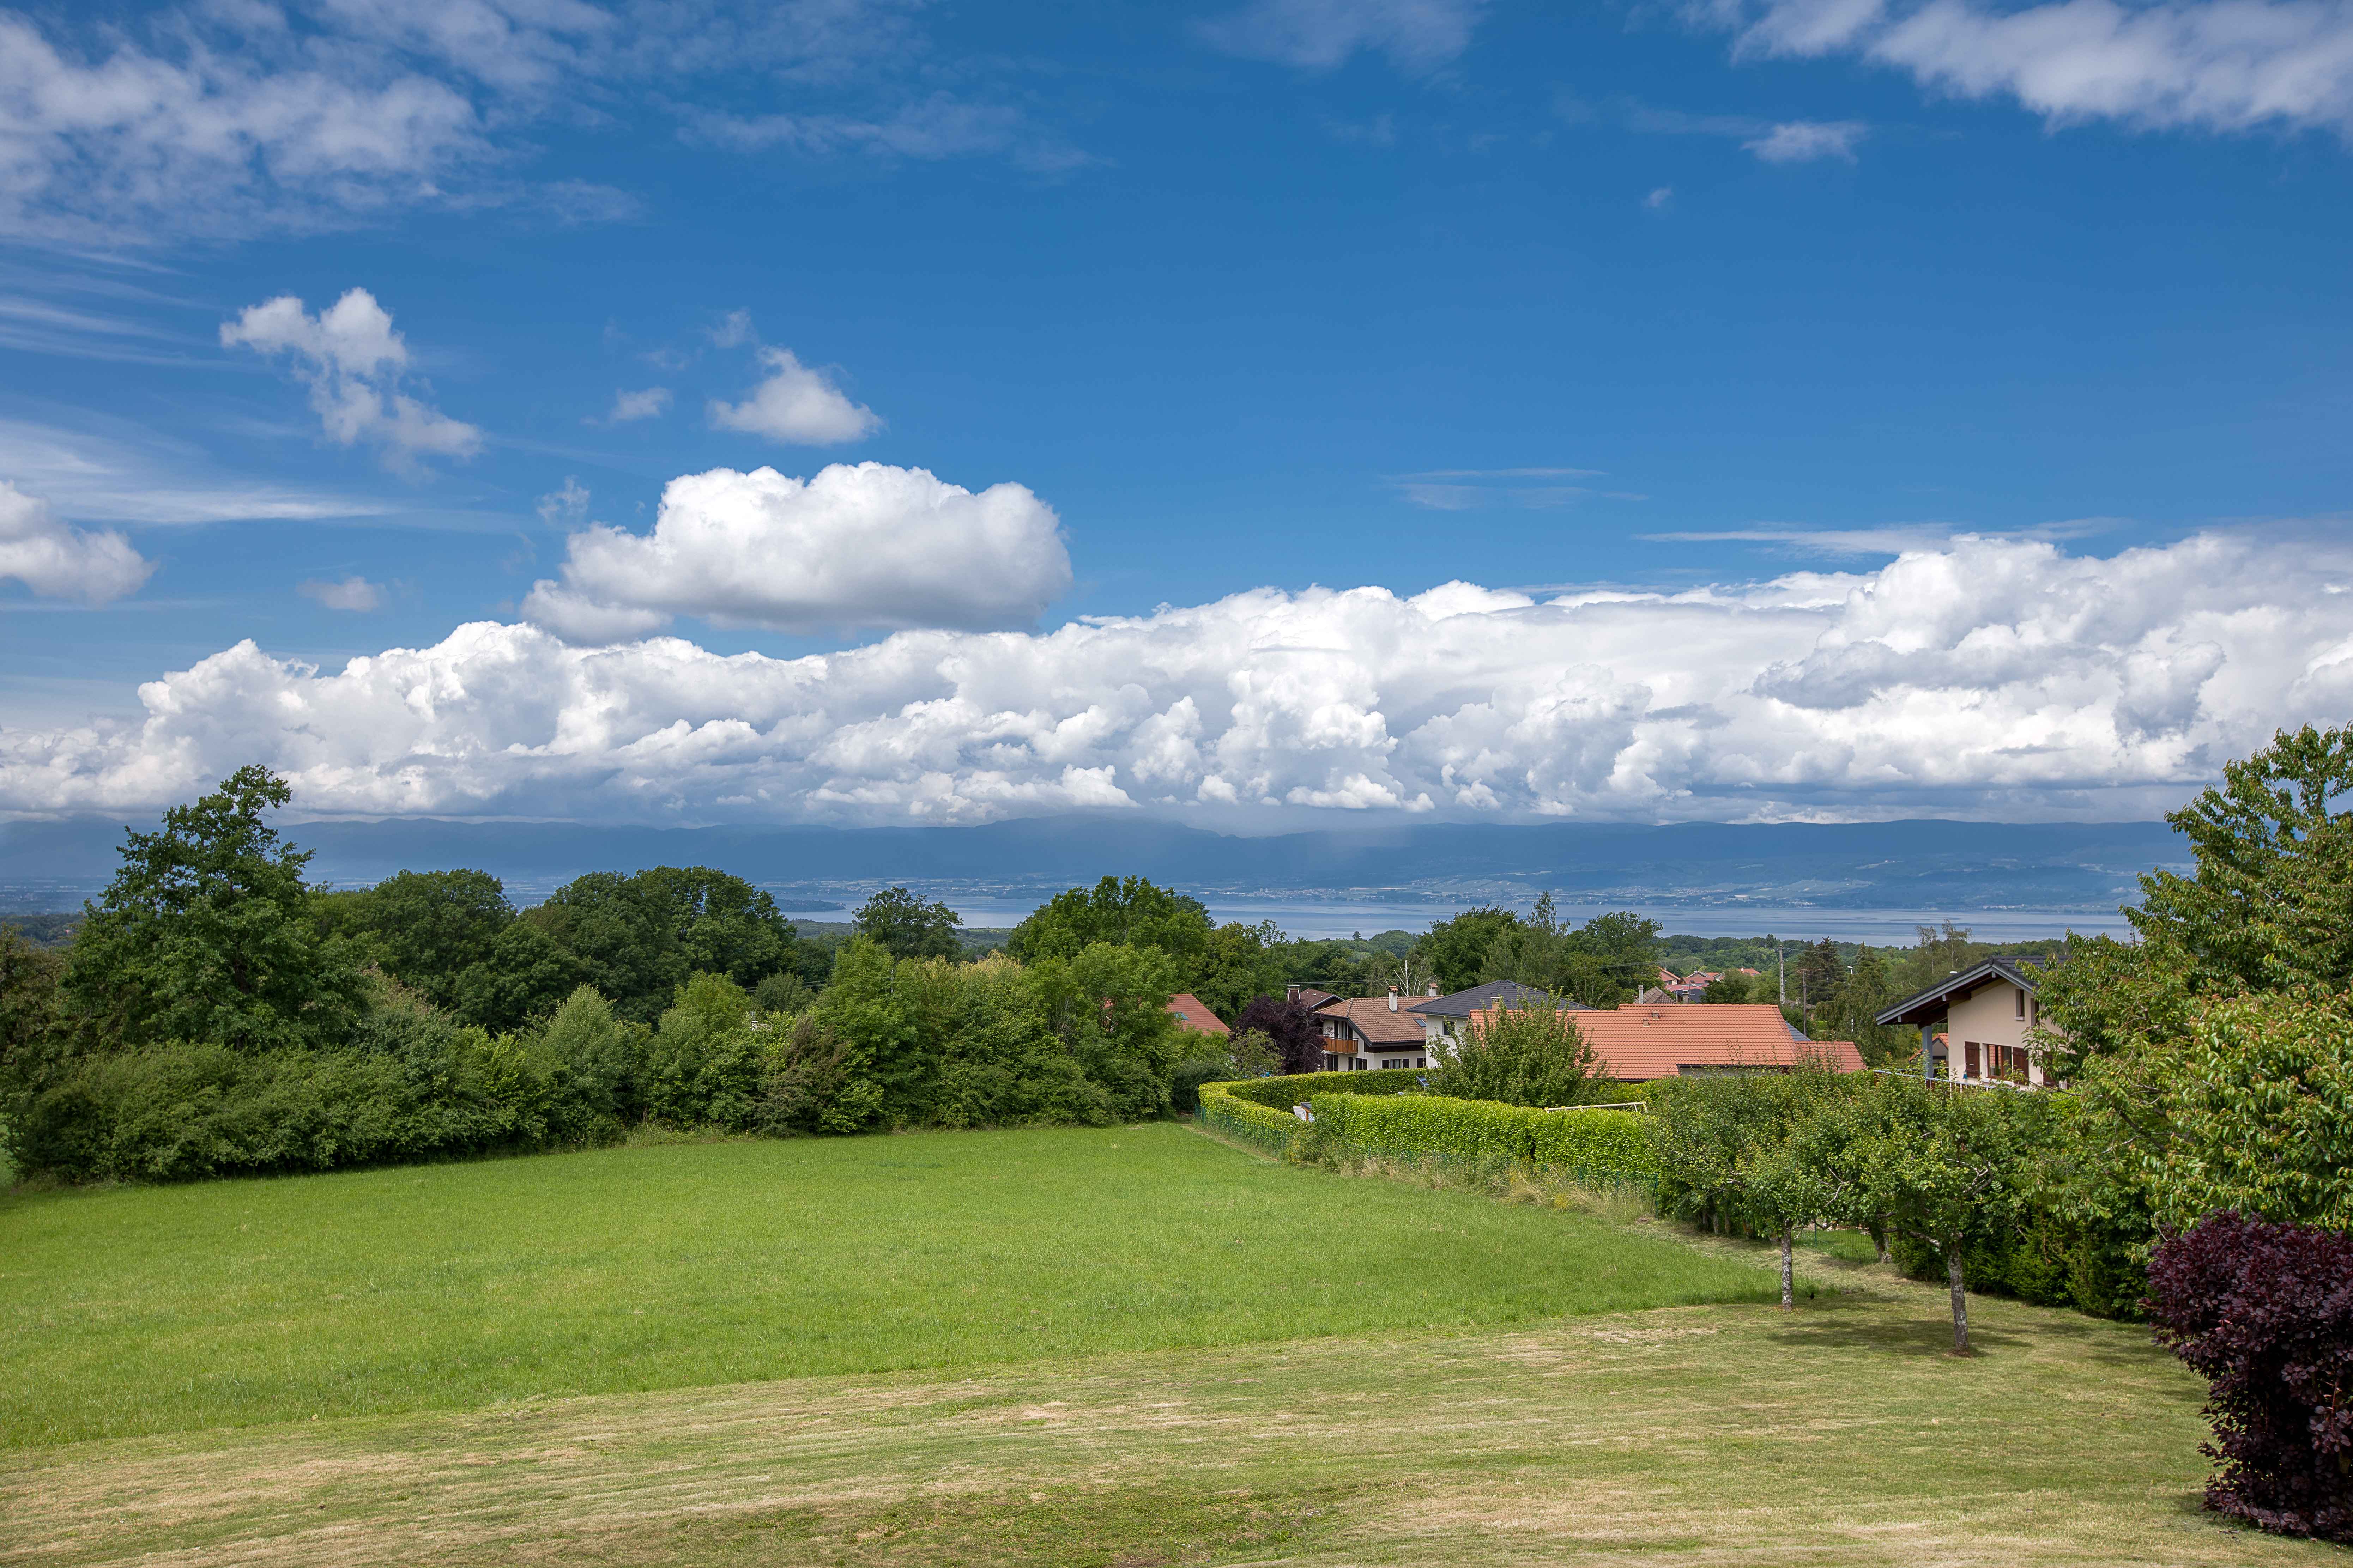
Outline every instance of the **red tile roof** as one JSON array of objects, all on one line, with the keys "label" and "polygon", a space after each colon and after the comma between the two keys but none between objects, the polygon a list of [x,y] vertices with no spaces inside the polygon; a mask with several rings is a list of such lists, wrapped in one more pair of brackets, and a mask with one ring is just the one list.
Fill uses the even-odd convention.
[{"label": "red tile roof", "polygon": [[1179,994],[1170,996],[1166,1010],[1175,1016],[1182,1026],[1194,1031],[1219,1037],[1229,1037],[1231,1030],[1216,1014],[1191,994]]},{"label": "red tile roof", "polygon": [[[1574,1023],[1598,1056],[1598,1071],[1620,1081],[1638,1082],[1675,1075],[1687,1067],[1789,1067],[1812,1058],[1838,1070],[1859,1071],[1864,1066],[1855,1047],[1850,1042],[1820,1042],[1797,1039],[1774,1005],[1630,1004],[1612,1009],[1576,1013]],[[1473,1015],[1473,1026],[1482,1026],[1491,1014]]]},{"label": "red tile roof", "polygon": [[1402,997],[1399,1011],[1390,1012],[1388,996],[1328,1002],[1316,1009],[1318,1016],[1345,1018],[1372,1047],[1411,1045],[1419,1048],[1425,1042],[1428,1035],[1421,1016],[1404,1011]]}]

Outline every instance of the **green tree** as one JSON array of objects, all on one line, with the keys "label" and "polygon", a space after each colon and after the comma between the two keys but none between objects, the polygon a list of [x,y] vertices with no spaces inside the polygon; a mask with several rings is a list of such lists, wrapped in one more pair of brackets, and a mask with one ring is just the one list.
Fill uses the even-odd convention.
[{"label": "green tree", "polygon": [[1800,999],[1810,1016],[1815,1010],[1830,1006],[1848,979],[1847,966],[1834,942],[1825,937],[1801,952],[1792,977],[1798,982]]},{"label": "green tree", "polygon": [[1816,1068],[1793,1071],[1704,1074],[1668,1079],[1651,1101],[1646,1124],[1662,1174],[1674,1185],[1678,1201],[1711,1217],[1728,1215],[1773,1235],[1780,1248],[1781,1306],[1785,1311],[1794,1308],[1794,1236],[1797,1227],[1830,1216],[1846,1204],[1849,1186],[1836,1161],[1824,1160],[1817,1121],[1845,1085],[1837,1076]]},{"label": "green tree", "polygon": [[1574,1012],[1565,1006],[1539,1002],[1494,1014],[1461,1041],[1432,1079],[1431,1092],[1458,1099],[1492,1100],[1535,1107],[1571,1106],[1599,1100],[1610,1084],[1594,1076],[1595,1054],[1576,1026]]},{"label": "green tree", "polygon": [[1656,972],[1659,924],[1629,911],[1602,914],[1572,930],[1558,917],[1551,894],[1540,894],[1528,918],[1498,931],[1482,963],[1480,981],[1510,980],[1596,1007],[1613,1006],[1634,996]]},{"label": "green tree", "polygon": [[1042,958],[1073,958],[1093,943],[1154,947],[1176,961],[1179,973],[1189,975],[1199,968],[1211,944],[1213,925],[1206,907],[1193,898],[1165,889],[1142,878],[1105,876],[1092,889],[1073,888],[1057,895],[1022,921],[1008,938],[1007,952],[1025,963]]},{"label": "green tree", "polygon": [[1874,1075],[1840,1110],[1851,1120],[1837,1142],[1841,1173],[1851,1184],[1857,1205],[1883,1218],[1885,1225],[1935,1248],[1946,1261],[1956,1354],[1969,1354],[1965,1257],[1971,1240],[2017,1227],[2036,1189],[2041,1152],[2052,1142],[2043,1124],[2057,1112],[2051,1096],[1922,1081],[1905,1075]]},{"label": "green tree", "polygon": [[942,902],[925,901],[904,888],[896,886],[873,894],[852,917],[853,934],[874,943],[893,958],[956,957],[962,949],[955,930],[962,924],[962,918]]},{"label": "green tree", "polygon": [[659,867],[628,875],[590,872],[564,886],[501,932],[482,973],[461,976],[458,989],[470,1008],[537,1011],[555,1004],[579,984],[591,984],[626,1019],[650,1023],[669,1005],[677,986],[696,973],[720,973],[747,990],[773,973],[790,971],[808,979],[814,953],[776,910],[771,895],[728,873],[704,867]]},{"label": "green tree", "polygon": [[1501,932],[1521,924],[1515,912],[1492,904],[1468,909],[1446,921],[1433,922],[1418,944],[1418,951],[1430,962],[1442,992],[1451,994],[1480,984],[1489,951]]},{"label": "green tree", "polygon": [[375,956],[385,971],[442,1008],[455,1004],[459,976],[468,969],[489,959],[499,936],[516,917],[500,879],[485,871],[461,868],[443,871],[400,871],[361,896],[356,913]]},{"label": "green tree", "polygon": [[174,1039],[218,1043],[242,1052],[339,1041],[348,1034],[362,1007],[363,984],[350,944],[321,934],[309,917],[302,873],[311,856],[282,842],[263,816],[291,798],[287,784],[265,768],[249,764],[194,804],[172,807],[155,833],[127,832],[121,868],[77,935],[64,985],[77,1007],[133,1044]]},{"label": "green tree", "polygon": [[2276,734],[2272,745],[2246,759],[2227,763],[2221,785],[2208,788],[2165,820],[2188,837],[2195,863],[2190,877],[2158,869],[2141,877],[2142,902],[2126,913],[2149,948],[2185,966],[2192,991],[2274,991],[2310,985],[2335,994],[2353,988],[2353,815],[2330,809],[2353,787],[2353,727],[2323,731],[2309,726]]},{"label": "green tree", "polygon": [[1254,997],[1279,991],[1290,976],[1283,974],[1277,949],[1286,939],[1272,921],[1255,925],[1229,922],[1212,931],[1202,956],[1193,966],[1185,987],[1229,1024]]}]

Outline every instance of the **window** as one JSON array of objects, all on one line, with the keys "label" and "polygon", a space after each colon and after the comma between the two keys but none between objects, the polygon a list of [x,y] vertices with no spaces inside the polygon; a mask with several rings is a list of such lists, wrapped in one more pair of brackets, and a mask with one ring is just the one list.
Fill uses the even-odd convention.
[{"label": "window", "polygon": [[2028,1017],[2028,998],[2025,991],[2021,987],[2014,992],[2015,1016],[2022,1020]]}]

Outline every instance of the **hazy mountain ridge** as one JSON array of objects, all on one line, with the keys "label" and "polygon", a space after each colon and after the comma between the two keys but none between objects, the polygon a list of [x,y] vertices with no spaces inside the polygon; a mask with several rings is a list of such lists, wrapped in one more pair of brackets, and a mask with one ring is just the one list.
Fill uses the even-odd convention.
[{"label": "hazy mountain ridge", "polygon": [[[1853,825],[1409,825],[1241,838],[1166,823],[1095,816],[1022,820],[972,827],[647,828],[411,819],[288,824],[286,837],[314,853],[312,878],[342,886],[374,882],[399,869],[475,866],[495,872],[525,901],[586,871],[684,864],[715,865],[807,905],[889,882],[1008,893],[1063,888],[1107,874],[1134,874],[1199,892],[1522,903],[1548,889],[1569,903],[1795,904],[1833,909],[2110,910],[2136,896],[2138,872],[2187,859],[2179,839],[2161,823],[2002,825],[1929,819]],[[123,828],[120,820],[84,818],[0,823],[0,909],[73,909],[111,876]]]}]

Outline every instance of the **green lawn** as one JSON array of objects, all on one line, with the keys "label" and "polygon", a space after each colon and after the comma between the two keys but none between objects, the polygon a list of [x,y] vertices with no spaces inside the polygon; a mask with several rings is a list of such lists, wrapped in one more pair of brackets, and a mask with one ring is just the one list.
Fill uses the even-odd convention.
[{"label": "green lawn", "polygon": [[79,1568],[173,1563],[270,1568],[465,1568],[549,1563],[569,1568],[1122,1568],[1201,1563],[1482,1568],[1563,1563],[1632,1568],[2342,1568],[2344,1550],[2247,1533],[2200,1510],[2200,1386],[2140,1329],[1989,1299],[1972,1305],[1982,1354],[1951,1359],[1942,1292],[1855,1268],[1846,1289],[1806,1300],[1793,1316],[1765,1306],[1724,1306],[1046,1361],[945,1373],[922,1371],[508,1404],[480,1411],[365,1416],[0,1452],[0,1563]]},{"label": "green lawn", "polygon": [[1749,1264],[1566,1213],[1271,1165],[1175,1125],[670,1145],[322,1176],[0,1197],[0,1447],[217,1426],[483,1406],[506,1400],[915,1368],[943,1369],[1363,1331],[1403,1332],[1685,1303],[1765,1300],[1773,1282]]}]

